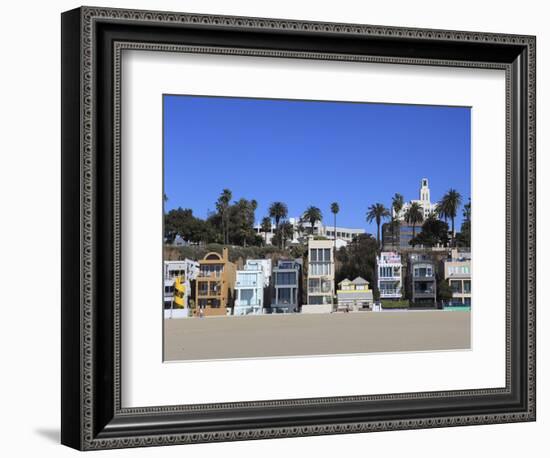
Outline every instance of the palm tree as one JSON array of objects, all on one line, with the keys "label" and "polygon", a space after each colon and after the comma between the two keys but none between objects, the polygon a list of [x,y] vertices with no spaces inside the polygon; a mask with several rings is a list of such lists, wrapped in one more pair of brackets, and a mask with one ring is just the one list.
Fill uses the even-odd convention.
[{"label": "palm tree", "polygon": [[471,200],[469,199],[467,204],[464,205],[463,210],[463,215],[464,221],[469,222],[471,221]]},{"label": "palm tree", "polygon": [[267,233],[272,231],[272,223],[271,218],[267,217],[264,217],[261,222],[260,229],[264,234],[265,242],[266,246],[267,244]]},{"label": "palm tree", "polygon": [[439,214],[447,218],[447,217],[451,219],[451,227],[453,246],[455,239],[455,226],[454,224],[457,213],[462,201],[462,197],[459,192],[451,188],[443,197],[441,201],[437,205],[437,209]]},{"label": "palm tree", "polygon": [[228,189],[223,189],[216,203],[216,208],[221,217],[222,225],[222,232],[225,244],[229,243],[228,242],[228,233],[227,214],[227,210],[232,197],[232,192]]},{"label": "palm tree", "polygon": [[412,202],[407,210],[404,215],[405,221],[413,227],[413,240],[415,237],[415,229],[417,224],[423,222],[423,209],[421,205],[417,202]]},{"label": "palm tree", "polygon": [[288,209],[287,205],[282,202],[277,201],[272,203],[269,208],[269,216],[275,220],[276,232],[278,232],[279,226],[281,220],[287,217],[288,213]]},{"label": "palm tree", "polygon": [[398,216],[402,209],[404,204],[404,198],[402,194],[398,193],[397,193],[393,196],[392,201],[392,208],[396,217]]},{"label": "palm tree", "polygon": [[395,248],[395,228],[398,223],[399,219],[399,215],[403,207],[404,203],[404,198],[402,194],[396,193],[392,199],[392,209],[393,209],[391,225],[392,233],[392,237],[394,244]]},{"label": "palm tree", "polygon": [[292,239],[294,233],[294,229],[291,223],[287,221],[284,221],[280,226],[279,230],[279,234],[281,238],[282,244],[282,246],[283,250],[286,246],[286,242],[288,239]]},{"label": "palm tree", "polygon": [[313,206],[309,206],[306,210],[303,215],[303,218],[307,221],[308,221],[311,226],[311,234],[313,235],[315,224],[317,222],[323,221],[322,220],[322,214],[321,210],[317,207]]},{"label": "palm tree", "polygon": [[390,212],[388,210],[384,205],[380,203],[372,204],[368,209],[366,217],[367,222],[375,221],[377,226],[377,245],[380,250],[380,228],[382,220],[390,216]]},{"label": "palm tree", "polygon": [[337,202],[333,202],[330,207],[332,214],[333,212],[334,218],[334,234],[333,232],[334,240],[334,252],[336,255],[336,216],[339,212],[340,208],[339,209],[339,205]]},{"label": "palm tree", "polygon": [[278,229],[279,224],[281,220],[287,217],[288,213],[288,209],[286,205],[282,202],[273,202],[269,208],[269,216],[275,220],[276,229]]},{"label": "palm tree", "polygon": [[296,227],[296,231],[298,235],[298,237],[302,237],[302,236],[305,231],[304,222],[303,217],[300,217],[298,220]]}]

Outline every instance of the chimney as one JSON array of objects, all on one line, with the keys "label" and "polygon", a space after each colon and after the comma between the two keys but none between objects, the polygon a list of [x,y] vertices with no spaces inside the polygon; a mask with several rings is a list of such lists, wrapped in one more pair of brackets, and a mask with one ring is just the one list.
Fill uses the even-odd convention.
[{"label": "chimney", "polygon": [[227,262],[228,262],[229,259],[228,254],[228,248],[226,247],[223,248],[223,252],[222,256],[224,261]]}]

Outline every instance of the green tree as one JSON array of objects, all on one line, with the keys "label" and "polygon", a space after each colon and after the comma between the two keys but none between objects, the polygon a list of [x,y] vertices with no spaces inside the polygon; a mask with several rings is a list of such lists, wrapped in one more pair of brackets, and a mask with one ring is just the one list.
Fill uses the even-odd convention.
[{"label": "green tree", "polygon": [[411,246],[420,245],[427,247],[433,247],[439,245],[447,246],[449,242],[448,232],[449,230],[448,224],[438,219],[435,214],[431,214],[424,222],[420,233],[410,241]]},{"label": "green tree", "polygon": [[227,216],[229,205],[232,197],[232,193],[228,188],[223,189],[216,203],[216,208],[220,216],[222,229],[223,239],[224,243],[227,244],[229,236],[228,233],[228,225]]},{"label": "green tree", "polygon": [[375,221],[377,226],[377,240],[378,248],[381,249],[380,242],[380,228],[382,220],[387,218],[391,215],[389,211],[382,203],[378,203],[371,205],[368,209],[366,216],[366,221],[370,223],[370,222]]},{"label": "green tree", "polygon": [[254,230],[255,212],[257,205],[256,201],[241,198],[232,205],[230,205],[226,211],[228,224],[227,227],[228,235],[227,239],[228,243],[244,246],[261,243],[261,236],[259,242],[257,235]]},{"label": "green tree", "polygon": [[305,232],[304,222],[303,217],[300,217],[297,222],[296,227],[295,229],[299,239],[300,239],[304,236],[303,235]]},{"label": "green tree", "polygon": [[393,211],[392,214],[391,227],[393,244],[395,249],[395,231],[399,224],[399,215],[402,210],[404,203],[404,198],[402,194],[396,193],[392,199],[392,207]]},{"label": "green tree", "polygon": [[333,212],[334,218],[334,250],[336,253],[336,217],[340,210],[339,204],[337,202],[333,202],[330,207],[331,211],[332,214]]},{"label": "green tree", "polygon": [[261,222],[260,229],[264,234],[265,239],[265,243],[267,246],[267,233],[271,232],[272,228],[272,222],[270,218],[268,217],[264,217]]},{"label": "green tree", "polygon": [[166,240],[171,241],[178,234],[188,241],[196,243],[207,243],[219,241],[218,238],[219,235],[214,225],[209,221],[205,221],[194,216],[191,209],[184,209],[180,208],[170,210],[164,217],[164,230]]},{"label": "green tree", "polygon": [[376,296],[377,291],[376,284],[376,258],[378,251],[378,242],[369,234],[359,234],[346,246],[339,249],[336,253],[336,260],[340,266],[336,273],[336,285],[345,278],[353,279],[360,276],[366,279],[374,291]]},{"label": "green tree", "polygon": [[453,295],[452,290],[449,284],[446,279],[441,279],[438,284],[437,291],[437,297],[438,301],[443,303],[447,303],[451,300]]},{"label": "green tree", "polygon": [[276,231],[278,231],[279,225],[281,221],[287,217],[288,213],[288,208],[286,204],[280,201],[276,201],[271,204],[269,208],[269,216],[275,220]]},{"label": "green tree", "polygon": [[462,201],[462,198],[459,192],[451,188],[445,193],[443,197],[436,207],[439,215],[444,217],[445,219],[450,218],[451,220],[451,230],[453,245],[455,244],[455,220],[457,213]]},{"label": "green tree", "polygon": [[411,225],[412,225],[413,229],[413,240],[416,235],[416,225],[423,222],[423,211],[421,205],[417,202],[412,202],[405,213],[404,217],[406,222]]},{"label": "green tree", "polygon": [[309,206],[306,210],[303,215],[303,219],[309,223],[311,227],[311,233],[313,236],[315,224],[322,221],[322,214],[321,210],[317,207],[313,206]]},{"label": "green tree", "polygon": [[285,221],[280,225],[279,230],[278,229],[282,242],[282,248],[285,249],[286,247],[286,243],[287,241],[292,239],[294,233],[294,229],[291,223],[287,221]]},{"label": "green tree", "polygon": [[456,234],[456,242],[457,246],[464,247],[471,247],[471,201],[470,201],[464,205],[463,212],[463,221],[461,227],[460,233]]}]

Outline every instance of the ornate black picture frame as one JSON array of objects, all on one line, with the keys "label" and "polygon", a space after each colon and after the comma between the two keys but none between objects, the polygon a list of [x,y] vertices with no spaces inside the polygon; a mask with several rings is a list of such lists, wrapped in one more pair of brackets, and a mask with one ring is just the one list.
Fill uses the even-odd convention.
[{"label": "ornate black picture frame", "polygon": [[[62,444],[83,450],[392,430],[527,421],[535,419],[535,37],[528,36],[267,19],[82,7],[62,14]],[[120,398],[120,237],[120,54],[123,49],[136,49],[330,60],[340,60],[476,68],[498,68],[506,71],[507,167],[506,290],[506,384],[505,388],[342,397],[139,408],[122,408]]]}]

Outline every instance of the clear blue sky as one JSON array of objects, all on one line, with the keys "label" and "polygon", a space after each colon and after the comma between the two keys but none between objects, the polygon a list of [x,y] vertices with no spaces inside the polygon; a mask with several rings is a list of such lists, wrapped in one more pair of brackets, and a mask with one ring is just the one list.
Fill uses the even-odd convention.
[{"label": "clear blue sky", "polygon": [[[304,101],[164,95],[164,154],[165,192],[168,196],[167,209],[180,207],[191,208],[196,216],[204,218],[209,210],[214,211],[216,201],[223,188],[230,188],[234,201],[242,197],[258,201],[256,221],[267,215],[267,209],[272,201],[284,201],[289,207],[289,216],[298,216],[311,204],[322,210],[325,221],[331,223],[330,202],[339,202],[338,225],[363,228],[374,234],[376,225],[366,223],[365,215],[369,205],[379,202],[389,207],[394,193],[398,192],[404,195],[406,201],[417,199],[421,177],[429,178],[432,202],[438,200],[451,187],[459,190],[465,204],[470,196],[470,108],[453,107]],[[456,227],[462,219],[461,211]]]}]

